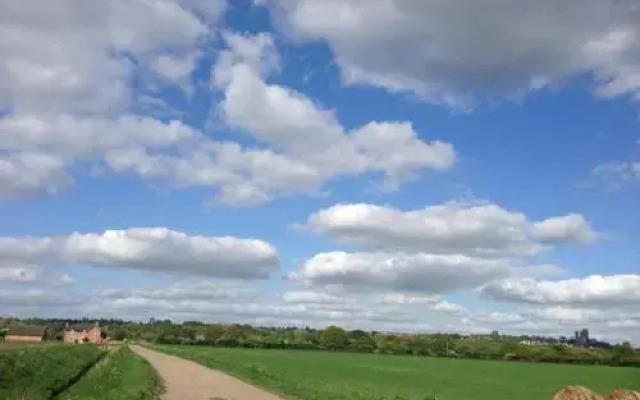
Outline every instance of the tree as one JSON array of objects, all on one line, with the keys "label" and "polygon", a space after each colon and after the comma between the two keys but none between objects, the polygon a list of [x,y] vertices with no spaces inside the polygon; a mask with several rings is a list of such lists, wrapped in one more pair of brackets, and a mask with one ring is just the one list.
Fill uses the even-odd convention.
[{"label": "tree", "polygon": [[180,337],[188,340],[189,341],[194,341],[197,333],[195,329],[188,327],[182,327],[181,331],[180,332]]},{"label": "tree", "polygon": [[630,342],[626,341],[619,345],[616,346],[611,357],[611,361],[614,365],[629,366],[637,365],[640,360],[640,354],[636,356],[636,353]]},{"label": "tree", "polygon": [[630,342],[626,341],[620,345],[616,348],[616,352],[618,356],[630,356],[634,355],[634,350]]},{"label": "tree", "polygon": [[440,355],[448,356],[450,349],[451,341],[448,335],[442,334],[435,334],[432,338],[432,345],[431,343],[432,350],[435,354]]},{"label": "tree", "polygon": [[425,355],[430,354],[430,346],[431,342],[423,335],[413,335],[408,337],[406,341],[406,345],[412,354],[417,355]]},{"label": "tree", "polygon": [[45,332],[45,338],[48,342],[49,341],[61,340],[61,336],[63,335],[64,326],[53,325],[55,326],[50,326]]},{"label": "tree", "polygon": [[292,332],[292,339],[291,343],[292,347],[302,349],[307,349],[314,348],[317,344],[317,340],[312,333],[306,330],[297,329]]},{"label": "tree", "polygon": [[362,330],[352,330],[354,331],[349,331],[347,334],[348,339],[351,340],[355,340],[364,337],[369,337],[369,334]]},{"label": "tree", "polygon": [[245,332],[245,328],[240,325],[229,325],[226,329],[222,339],[233,341],[237,341],[244,340],[247,336]]},{"label": "tree", "polygon": [[410,352],[409,348],[408,348],[400,337],[396,335],[391,334],[389,335],[381,335],[377,345],[378,348],[381,353],[398,354],[406,354]]},{"label": "tree", "polygon": [[369,336],[369,334],[361,330],[354,330],[356,331],[351,331],[347,334],[348,340],[348,345],[349,349],[360,352],[373,352],[376,348],[376,344],[374,340]]},{"label": "tree", "polygon": [[333,350],[338,350],[343,349],[346,345],[347,339],[346,335],[345,330],[339,327],[335,326],[328,326],[322,334],[321,339],[322,344],[327,348]]},{"label": "tree", "polygon": [[224,326],[220,325],[213,325],[209,327],[208,327],[205,332],[205,340],[209,343],[213,343],[224,335],[226,330]]},{"label": "tree", "polygon": [[501,343],[500,347],[500,351],[499,352],[504,356],[513,354],[517,352],[519,346],[518,343],[512,340],[505,340]]},{"label": "tree", "polygon": [[118,329],[114,334],[113,339],[117,341],[123,341],[126,337],[126,331],[122,330],[124,329]]}]

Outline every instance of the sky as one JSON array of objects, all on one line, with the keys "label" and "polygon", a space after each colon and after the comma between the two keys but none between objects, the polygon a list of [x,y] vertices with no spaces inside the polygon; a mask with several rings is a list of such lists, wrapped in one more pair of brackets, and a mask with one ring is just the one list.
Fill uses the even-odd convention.
[{"label": "sky", "polygon": [[268,0],[113,0],[106,2],[75,0],[0,1],[0,232],[0,315],[26,317],[111,317],[136,320],[159,319],[322,327],[335,323],[346,328],[412,332],[502,333],[559,336],[586,327],[599,340],[640,342],[640,5],[634,0],[543,0],[525,3],[515,0]]}]

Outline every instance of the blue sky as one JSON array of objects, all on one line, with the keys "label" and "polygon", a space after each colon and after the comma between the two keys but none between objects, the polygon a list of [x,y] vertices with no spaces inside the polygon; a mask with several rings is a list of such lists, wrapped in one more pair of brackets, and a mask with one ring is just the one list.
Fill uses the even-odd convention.
[{"label": "blue sky", "polygon": [[[371,1],[367,7],[357,0],[250,1],[144,0],[78,7],[73,0],[56,0],[35,8],[25,4],[0,4],[0,28],[16,40],[0,49],[0,181],[0,314],[27,316],[112,316],[136,319],[159,318],[322,326],[332,323],[373,329],[560,334],[585,326],[606,340],[638,339],[640,290],[638,241],[640,225],[637,203],[640,193],[640,10],[631,2],[538,2],[523,14],[516,1],[495,1],[495,7],[477,10],[471,1]],[[94,305],[81,302],[88,293],[99,299]]]}]

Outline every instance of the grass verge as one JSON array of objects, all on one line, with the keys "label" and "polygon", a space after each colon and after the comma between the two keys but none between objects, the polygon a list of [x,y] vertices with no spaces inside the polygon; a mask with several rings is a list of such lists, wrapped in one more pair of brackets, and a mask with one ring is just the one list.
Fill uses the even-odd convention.
[{"label": "grass verge", "polygon": [[74,385],[60,396],[59,400],[153,400],[157,398],[161,386],[160,381],[155,371],[148,362],[137,355],[127,346],[123,346],[111,353],[95,366]]},{"label": "grass verge", "polygon": [[8,348],[0,351],[0,400],[44,400],[52,398],[71,385],[94,364],[100,359],[104,352],[92,345],[49,345],[43,346]]}]

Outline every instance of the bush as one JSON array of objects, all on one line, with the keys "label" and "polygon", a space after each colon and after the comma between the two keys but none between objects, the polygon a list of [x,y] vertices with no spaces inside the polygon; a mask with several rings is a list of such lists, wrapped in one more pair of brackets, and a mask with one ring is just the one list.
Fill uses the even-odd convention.
[{"label": "bush", "polygon": [[126,331],[125,331],[121,329],[116,331],[113,337],[114,340],[118,341],[122,341],[127,338]]},{"label": "bush", "polygon": [[50,398],[60,393],[70,385],[89,368],[101,358],[103,352],[93,345],[48,345],[16,348],[0,351],[0,399],[7,400],[17,399],[26,400],[40,400]]}]

